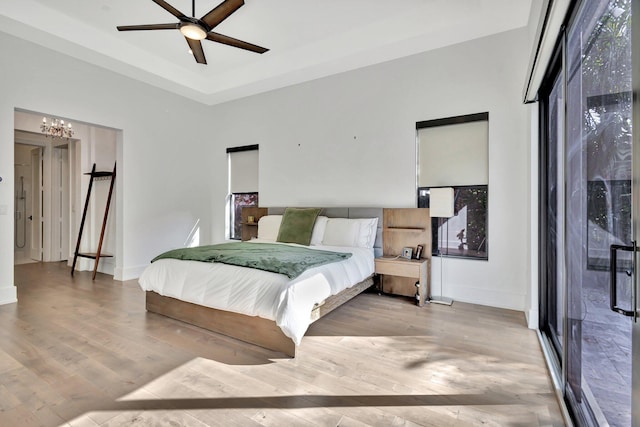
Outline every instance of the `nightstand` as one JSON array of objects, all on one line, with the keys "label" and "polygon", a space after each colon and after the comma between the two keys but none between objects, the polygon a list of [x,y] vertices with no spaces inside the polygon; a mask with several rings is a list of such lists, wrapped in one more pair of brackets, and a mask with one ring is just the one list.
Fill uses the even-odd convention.
[{"label": "nightstand", "polygon": [[420,285],[420,299],[417,304],[422,307],[425,302],[426,298],[429,293],[428,279],[429,270],[428,259],[408,259],[397,257],[385,257],[375,258],[375,273],[385,275],[406,277],[418,280]]},{"label": "nightstand", "polygon": [[[251,207],[242,207],[241,216],[241,240],[244,241],[250,240],[257,237],[258,231],[258,222],[261,217],[268,214],[268,209],[250,206]],[[252,221],[249,220],[251,216]]]}]

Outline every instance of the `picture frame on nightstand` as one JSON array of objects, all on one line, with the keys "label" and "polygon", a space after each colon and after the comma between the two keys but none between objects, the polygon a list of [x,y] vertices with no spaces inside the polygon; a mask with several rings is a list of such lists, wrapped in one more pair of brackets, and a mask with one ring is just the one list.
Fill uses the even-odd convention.
[{"label": "picture frame on nightstand", "polygon": [[422,245],[417,245],[415,253],[415,259],[420,260],[422,255],[423,249],[424,249]]},{"label": "picture frame on nightstand", "polygon": [[410,247],[404,247],[402,251],[401,257],[407,259],[412,259],[413,255],[413,249]]}]

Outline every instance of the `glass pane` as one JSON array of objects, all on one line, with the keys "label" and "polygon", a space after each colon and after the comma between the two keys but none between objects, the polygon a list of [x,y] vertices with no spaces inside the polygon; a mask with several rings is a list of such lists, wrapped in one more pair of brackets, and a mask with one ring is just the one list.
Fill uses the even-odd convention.
[{"label": "glass pane", "polygon": [[241,240],[242,230],[241,218],[242,216],[242,208],[248,206],[258,206],[258,193],[233,193],[230,200],[231,206],[230,212],[231,216],[230,221],[231,226],[230,239],[237,240]]},{"label": "glass pane", "polygon": [[[434,255],[440,255],[484,259],[488,259],[487,225],[488,221],[488,185],[479,185],[477,186],[454,186],[454,216],[450,218],[432,218],[432,250]],[[428,188],[420,187],[418,194],[418,207],[429,208]]]},{"label": "glass pane", "polygon": [[559,260],[563,253],[562,248],[562,237],[561,233],[564,228],[562,224],[563,218],[558,209],[563,205],[558,202],[564,198],[563,187],[557,183],[563,183],[558,164],[563,158],[562,150],[563,146],[564,119],[563,114],[564,104],[563,75],[559,74],[554,83],[548,102],[548,116],[546,120],[548,125],[547,136],[546,173],[546,255],[545,259],[546,275],[546,312],[551,341],[555,347],[557,354],[562,354],[563,332],[564,291]]},{"label": "glass pane", "polygon": [[[584,1],[568,36],[567,65],[566,230],[568,305],[568,352],[567,367],[569,387],[566,391],[572,398],[578,412],[595,423],[622,426],[631,425],[631,320],[610,310],[610,245],[628,245],[631,241],[631,142],[631,0],[605,1]],[[620,251],[615,272],[619,286],[618,300],[622,306],[630,304],[631,260],[628,252]]]},{"label": "glass pane", "polygon": [[438,232],[443,232],[444,236],[440,250],[442,254],[452,256],[460,256],[486,259],[488,255],[487,242],[487,208],[488,186],[468,186],[466,187],[454,187],[455,202],[454,207],[454,217],[443,220],[443,226]]}]

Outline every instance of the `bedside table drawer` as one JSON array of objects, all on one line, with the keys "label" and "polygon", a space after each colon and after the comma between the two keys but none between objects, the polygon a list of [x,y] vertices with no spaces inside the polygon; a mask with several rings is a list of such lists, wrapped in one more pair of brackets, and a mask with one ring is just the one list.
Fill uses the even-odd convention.
[{"label": "bedside table drawer", "polygon": [[375,259],[375,272],[379,274],[384,274],[403,277],[420,278],[421,267],[423,266],[423,262],[397,259],[391,259],[387,260],[383,259]]},{"label": "bedside table drawer", "polygon": [[382,275],[402,277],[415,279],[419,282],[420,292],[420,298],[417,305],[423,306],[429,294],[429,263],[428,259],[422,259],[418,260],[412,259],[397,258],[393,257],[387,258],[382,257],[374,259],[375,265],[375,273]]}]

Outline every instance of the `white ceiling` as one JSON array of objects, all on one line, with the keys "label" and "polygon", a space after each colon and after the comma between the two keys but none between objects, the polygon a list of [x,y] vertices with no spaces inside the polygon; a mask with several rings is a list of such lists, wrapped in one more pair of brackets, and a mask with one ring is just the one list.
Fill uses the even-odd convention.
[{"label": "white ceiling", "polygon": [[[115,26],[178,22],[175,17],[150,0],[1,0],[0,5],[0,30],[68,54],[75,57],[210,105],[402,57],[527,25],[532,0],[246,0],[244,5],[216,28],[217,32],[268,48],[269,52],[262,55],[204,40],[203,45],[208,65],[196,64],[183,37],[177,30],[118,32]],[[196,14],[199,18],[219,4],[222,0],[196,0]],[[186,15],[191,15],[192,0],[165,0]]]}]

